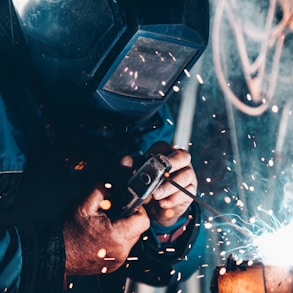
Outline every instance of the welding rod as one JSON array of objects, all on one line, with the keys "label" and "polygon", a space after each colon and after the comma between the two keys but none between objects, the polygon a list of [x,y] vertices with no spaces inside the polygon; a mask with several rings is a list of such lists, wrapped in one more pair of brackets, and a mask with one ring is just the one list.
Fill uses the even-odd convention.
[{"label": "welding rod", "polygon": [[190,192],[185,188],[173,180],[169,177],[168,176],[164,176],[165,180],[173,185],[178,189],[183,192],[191,198],[197,203],[202,206],[213,214],[218,217],[232,226],[242,234],[247,237],[250,238],[255,236],[254,234],[234,223],[228,218],[222,214],[220,213],[210,205],[207,203],[198,198],[197,196]]}]

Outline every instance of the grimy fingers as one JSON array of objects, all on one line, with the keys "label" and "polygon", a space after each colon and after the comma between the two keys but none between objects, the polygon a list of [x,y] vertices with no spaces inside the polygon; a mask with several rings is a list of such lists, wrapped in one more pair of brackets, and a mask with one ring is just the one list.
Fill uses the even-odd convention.
[{"label": "grimy fingers", "polygon": [[125,235],[123,236],[130,241],[133,241],[133,245],[138,240],[141,234],[147,230],[150,226],[150,221],[148,216],[144,208],[140,207],[137,211],[137,212],[130,216],[129,217],[117,220],[113,225],[116,228],[120,230],[121,235]]},{"label": "grimy fingers", "polygon": [[86,217],[88,216],[92,216],[96,215],[101,203],[104,199],[104,196],[103,191],[97,188],[95,189],[94,189],[92,193],[85,199],[83,203],[79,206],[78,211],[81,215]]},{"label": "grimy fingers", "polygon": [[185,150],[181,149],[177,149],[169,155],[168,154],[168,158],[172,166],[171,170],[170,171],[171,173],[179,170],[191,164],[191,155]]}]

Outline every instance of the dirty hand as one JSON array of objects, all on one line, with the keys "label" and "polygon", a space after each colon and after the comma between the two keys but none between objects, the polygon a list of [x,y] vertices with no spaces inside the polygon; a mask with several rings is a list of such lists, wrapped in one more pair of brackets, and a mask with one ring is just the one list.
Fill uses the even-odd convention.
[{"label": "dirty hand", "polygon": [[[181,215],[183,215],[190,205],[192,201],[192,199],[170,183],[166,181],[152,194],[152,199],[145,206],[146,209],[151,219],[164,226],[169,226],[177,222]],[[191,156],[186,150],[180,149],[176,149],[164,142],[160,142],[153,145],[147,153],[147,157],[153,155],[160,153],[167,156],[172,166],[170,172],[170,178],[186,189],[191,193],[196,194],[197,188],[197,178],[191,163]]]},{"label": "dirty hand", "polygon": [[125,261],[131,249],[138,240],[141,234],[149,228],[149,219],[143,207],[141,208],[135,214],[127,218],[118,220],[113,223],[103,212],[99,211],[99,207],[104,199],[103,190],[96,188],[89,196],[76,210],[73,219],[65,221],[63,233],[64,237],[66,256],[66,275],[89,275],[112,272],[119,268]]}]

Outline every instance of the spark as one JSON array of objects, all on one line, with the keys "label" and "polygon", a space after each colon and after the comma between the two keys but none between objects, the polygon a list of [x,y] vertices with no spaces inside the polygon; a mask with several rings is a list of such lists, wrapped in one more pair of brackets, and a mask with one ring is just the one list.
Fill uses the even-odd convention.
[{"label": "spark", "polygon": [[205,223],[204,225],[206,229],[211,229],[213,227],[212,223]]},{"label": "spark", "polygon": [[168,236],[168,234],[164,234],[163,238],[166,239]]},{"label": "spark", "polygon": [[159,93],[163,98],[165,96],[164,92],[160,90]]},{"label": "spark", "polygon": [[278,107],[277,105],[273,105],[272,108],[272,112],[277,113],[278,113],[279,108]]},{"label": "spark", "polygon": [[226,272],[226,268],[225,267],[221,267],[219,271],[219,275],[224,275]]},{"label": "spark", "polygon": [[166,248],[166,252],[175,252],[176,251],[175,248]]},{"label": "spark", "polygon": [[173,61],[177,61],[177,60],[174,55],[170,52],[168,52],[168,54],[171,58]]},{"label": "spark", "polygon": [[97,254],[98,257],[100,258],[104,258],[106,255],[106,249],[103,248],[99,250]]},{"label": "spark", "polygon": [[248,186],[247,183],[243,182],[242,184],[246,190],[248,190]]},{"label": "spark", "polygon": [[186,69],[184,69],[185,76],[186,75],[189,79],[191,77],[190,72]]},{"label": "spark", "polygon": [[70,282],[68,286],[69,289],[72,289],[74,286],[73,282]]},{"label": "spark", "polygon": [[200,84],[204,84],[204,82],[200,74],[197,74],[196,77],[198,81]]},{"label": "spark", "polygon": [[196,278],[198,279],[203,278],[206,276],[203,274],[202,275],[198,275]]},{"label": "spark", "polygon": [[226,251],[222,251],[220,254],[221,256],[225,256],[226,255]]},{"label": "spark", "polygon": [[108,182],[104,184],[104,187],[107,189],[111,189],[112,188],[112,184]]},{"label": "spark", "polygon": [[247,93],[247,95],[246,96],[248,101],[252,101],[252,97],[251,94]]},{"label": "spark", "polygon": [[180,90],[179,86],[174,85],[173,88],[174,93],[175,92],[179,92]]},{"label": "spark", "polygon": [[248,266],[252,266],[253,265],[253,261],[251,260],[250,259],[247,263]]},{"label": "spark", "polygon": [[106,211],[110,209],[112,205],[111,201],[107,199],[101,201],[99,206],[101,209]]},{"label": "spark", "polygon": [[170,173],[169,172],[165,172],[164,175],[165,178],[169,178],[170,177]]},{"label": "spark", "polygon": [[130,261],[136,261],[140,259],[137,257],[128,257],[127,260]]},{"label": "spark", "polygon": [[85,168],[87,164],[86,162],[82,161],[81,161],[74,166],[74,170],[80,171],[85,169]]},{"label": "spark", "polygon": [[138,77],[138,71],[135,71],[134,74],[134,79],[136,79],[137,81]]},{"label": "spark", "polygon": [[173,125],[173,121],[168,118],[165,120],[169,123],[167,124]]}]

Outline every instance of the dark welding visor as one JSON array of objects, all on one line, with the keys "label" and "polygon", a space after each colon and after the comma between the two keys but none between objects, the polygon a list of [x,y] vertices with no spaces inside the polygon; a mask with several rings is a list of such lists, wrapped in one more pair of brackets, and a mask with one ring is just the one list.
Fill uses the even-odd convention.
[{"label": "dark welding visor", "polygon": [[68,0],[64,1],[54,0],[41,1],[33,0],[12,0],[16,12],[16,16],[35,69],[42,78],[46,92],[44,104],[63,114],[62,107],[66,107],[66,113],[72,110],[73,106],[88,103],[100,110],[119,113],[123,116],[138,120],[142,119],[151,115],[164,103],[173,92],[185,69],[189,70],[205,49],[208,41],[209,21],[208,0],[126,0],[122,1],[102,0]]},{"label": "dark welding visor", "polygon": [[151,35],[144,33],[137,35],[128,45],[125,50],[110,69],[106,75],[102,83],[101,89],[107,92],[116,94],[122,96],[127,96],[142,99],[163,99],[167,92],[175,82],[178,76],[197,53],[197,49],[155,38]]}]

